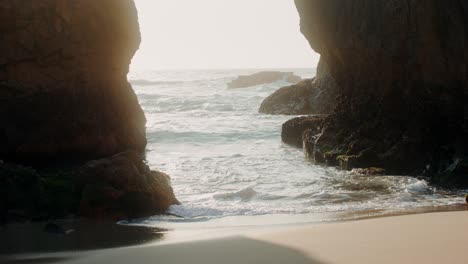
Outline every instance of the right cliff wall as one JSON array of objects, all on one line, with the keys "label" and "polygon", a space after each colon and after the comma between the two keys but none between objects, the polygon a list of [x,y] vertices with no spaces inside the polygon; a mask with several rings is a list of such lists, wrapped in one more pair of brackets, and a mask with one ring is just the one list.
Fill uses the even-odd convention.
[{"label": "right cliff wall", "polygon": [[301,30],[314,50],[319,53],[329,66],[331,73],[340,87],[338,104],[333,115],[328,117],[320,134],[305,138],[306,150],[313,161],[333,166],[338,165],[345,169],[376,167],[384,168],[388,174],[405,174],[429,177],[433,182],[460,187],[468,186],[467,102],[468,86],[468,2],[461,0],[440,1],[436,0],[419,1],[415,0],[295,0],[301,19]]}]

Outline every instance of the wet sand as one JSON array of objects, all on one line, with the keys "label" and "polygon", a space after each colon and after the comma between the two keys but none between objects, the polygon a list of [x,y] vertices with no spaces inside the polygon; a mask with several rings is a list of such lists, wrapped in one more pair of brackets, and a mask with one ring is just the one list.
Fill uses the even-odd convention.
[{"label": "wet sand", "polygon": [[178,263],[200,263],[204,264],[219,263],[266,263],[270,264],[283,263],[313,264],[324,263],[430,263],[465,263],[468,258],[468,211],[460,211],[385,217],[337,223],[304,225],[292,227],[251,232],[246,235],[196,241],[93,251],[84,252],[32,255],[14,260],[10,259],[7,263],[72,263],[76,264],[89,263],[156,263],[161,264]]}]

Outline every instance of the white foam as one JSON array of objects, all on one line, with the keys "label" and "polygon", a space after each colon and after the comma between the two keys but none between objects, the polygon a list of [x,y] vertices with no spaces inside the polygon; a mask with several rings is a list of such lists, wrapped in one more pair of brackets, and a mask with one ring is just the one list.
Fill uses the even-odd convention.
[{"label": "white foam", "polygon": [[425,193],[431,193],[432,191],[432,189],[426,181],[422,180],[418,180],[417,182],[410,184],[406,186],[405,192],[412,193],[420,194]]},{"label": "white foam", "polygon": [[[385,177],[356,176],[330,168],[315,166],[308,162],[301,150],[281,144],[281,125],[292,117],[259,114],[258,109],[263,99],[285,84],[280,82],[243,89],[226,89],[226,83],[237,76],[253,73],[249,70],[218,71],[179,71],[132,74],[131,79],[146,80],[154,86],[135,87],[138,97],[147,116],[148,158],[150,166],[166,172],[172,177],[172,183],[178,198],[182,201],[183,205],[171,207],[172,216],[162,216],[146,219],[144,224],[167,222],[198,222],[228,217],[245,217],[278,214],[296,215],[359,210],[412,208],[422,206],[446,205],[460,200],[459,194],[434,189],[427,182],[408,177],[389,176]],[[311,77],[308,71],[298,72],[303,77]]]}]

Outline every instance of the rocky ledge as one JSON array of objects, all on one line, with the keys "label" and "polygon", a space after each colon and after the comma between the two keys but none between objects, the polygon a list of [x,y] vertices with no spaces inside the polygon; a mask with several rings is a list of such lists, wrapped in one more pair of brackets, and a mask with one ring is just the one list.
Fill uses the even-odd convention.
[{"label": "rocky ledge", "polygon": [[295,75],[291,72],[264,71],[266,72],[260,72],[250,75],[240,76],[236,79],[229,83],[228,84],[228,88],[245,88],[258,85],[271,83],[283,80],[290,83],[297,83],[301,81],[301,77]]},{"label": "rocky ledge", "polygon": [[[38,206],[43,217],[53,217],[81,211],[81,215],[92,217],[140,216],[165,211],[170,203],[177,203],[170,188],[168,178],[158,172],[151,172],[144,163],[143,154],[146,146],[145,117],[135,94],[127,80],[130,61],[141,43],[137,12],[133,0],[55,0],[33,1],[6,0],[0,2],[0,97],[0,160],[4,161],[0,171],[1,185],[13,187],[2,193],[1,215],[4,219],[16,213],[26,218],[36,216],[16,205],[25,201],[47,204],[45,200],[55,203],[63,203],[58,211],[49,206]],[[83,175],[77,172],[83,170],[87,171]],[[77,185],[83,178],[87,180]],[[132,207],[135,211],[129,212]]]},{"label": "rocky ledge", "polygon": [[336,105],[336,99],[338,92],[338,88],[328,69],[328,67],[324,61],[320,60],[317,69],[316,78],[304,80],[294,85],[284,87],[277,90],[263,101],[258,112],[268,114],[295,115],[328,114],[332,113]]},{"label": "rocky ledge", "polygon": [[424,175],[434,183],[459,187],[468,187],[468,70],[468,2],[460,0],[439,1],[435,0],[420,1],[352,0],[348,1],[334,0],[295,0],[301,19],[301,30],[313,48],[329,66],[330,72],[339,87],[337,106],[333,114],[326,118],[318,134],[305,138],[305,145],[313,161],[347,169],[375,167],[385,169],[387,174]]},{"label": "rocky ledge", "polygon": [[131,219],[151,215],[163,213],[172,205],[179,203],[173,193],[169,176],[159,171],[151,171],[143,161],[143,157],[139,153],[132,151],[126,151],[110,157],[92,161],[80,166],[60,168],[34,168],[12,163],[0,163],[0,222],[5,222],[31,220],[42,220],[70,215],[79,215],[84,217],[113,220]]}]

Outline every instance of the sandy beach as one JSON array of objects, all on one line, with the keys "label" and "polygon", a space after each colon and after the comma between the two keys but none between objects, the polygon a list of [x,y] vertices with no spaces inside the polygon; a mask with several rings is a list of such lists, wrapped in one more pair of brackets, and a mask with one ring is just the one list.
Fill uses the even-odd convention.
[{"label": "sandy beach", "polygon": [[256,239],[302,252],[307,258],[321,260],[317,263],[435,263],[467,263],[468,257],[468,212],[448,212],[389,217],[326,225],[314,226],[259,236],[255,236]]},{"label": "sandy beach", "polygon": [[7,260],[6,263],[73,263],[77,264],[92,263],[161,263],[165,264],[184,263],[201,263],[205,264],[218,263],[266,263],[270,264],[281,263],[345,263],[349,264],[356,263],[465,263],[468,258],[468,211],[455,212],[433,213],[378,218],[338,223],[308,225],[260,231],[238,236],[187,242],[93,251],[78,253],[46,254]]}]

